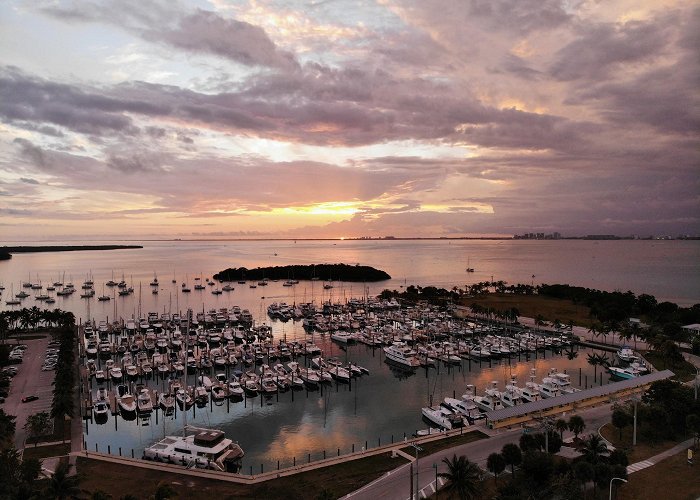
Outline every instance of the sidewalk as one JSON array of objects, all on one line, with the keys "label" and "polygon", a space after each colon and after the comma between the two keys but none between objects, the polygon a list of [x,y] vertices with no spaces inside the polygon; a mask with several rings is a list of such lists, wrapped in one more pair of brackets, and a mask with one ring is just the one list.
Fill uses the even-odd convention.
[{"label": "sidewalk", "polygon": [[628,465],[627,472],[629,474],[639,471],[654,465],[667,458],[675,455],[689,448],[693,445],[694,440],[691,438],[665,451],[651,457],[643,461]]}]

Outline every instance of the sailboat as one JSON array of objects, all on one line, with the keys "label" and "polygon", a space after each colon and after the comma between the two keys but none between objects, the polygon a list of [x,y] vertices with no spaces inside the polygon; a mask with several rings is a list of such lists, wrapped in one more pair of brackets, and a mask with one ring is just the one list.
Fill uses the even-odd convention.
[{"label": "sailboat", "polygon": [[468,256],[468,264],[467,262],[466,272],[471,273],[473,273],[475,271],[473,267],[470,267],[470,260]]},{"label": "sailboat", "polygon": [[18,298],[12,296],[14,296],[14,288],[12,283],[11,286],[11,292],[9,298],[5,301],[6,305],[14,306],[15,305],[20,305],[22,301]]}]

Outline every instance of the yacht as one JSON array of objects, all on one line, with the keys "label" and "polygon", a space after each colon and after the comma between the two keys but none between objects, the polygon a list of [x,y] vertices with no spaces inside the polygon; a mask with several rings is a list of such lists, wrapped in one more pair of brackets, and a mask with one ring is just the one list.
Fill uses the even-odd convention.
[{"label": "yacht", "polygon": [[561,395],[560,386],[554,381],[552,377],[544,377],[541,384],[539,385],[540,395],[544,398],[552,398]]},{"label": "yacht", "polygon": [[473,401],[480,410],[487,411],[502,409],[503,405],[500,398],[500,391],[497,390],[497,382],[492,380],[492,385],[485,392],[485,396],[474,396]]},{"label": "yacht", "polygon": [[105,380],[105,372],[102,370],[97,370],[95,373],[95,380],[98,384],[102,384]]},{"label": "yacht", "polygon": [[386,358],[407,367],[413,368],[420,366],[419,360],[414,356],[410,347],[397,343],[395,343],[390,346],[383,348]]},{"label": "yacht", "polygon": [[502,402],[505,407],[512,407],[523,403],[522,394],[522,390],[517,386],[517,382],[513,379],[511,379],[511,383],[507,385],[505,391],[501,392],[500,396]]},{"label": "yacht", "polygon": [[239,445],[226,437],[223,431],[210,429],[200,429],[192,427],[185,427],[185,436],[168,436],[154,444],[144,449],[143,459],[168,462],[191,467],[216,470],[222,472],[235,472],[239,469],[240,461],[245,454]]},{"label": "yacht", "polygon": [[464,420],[461,415],[443,406],[434,406],[432,407],[422,407],[422,415],[432,423],[442,428],[449,430],[455,428],[464,427]]},{"label": "yacht", "polygon": [[631,347],[624,345],[616,352],[618,358],[622,361],[629,363],[634,362],[632,361],[637,361],[638,357],[634,353]]},{"label": "yacht", "polygon": [[455,412],[461,413],[464,417],[469,417],[477,410],[477,406],[471,401],[466,401],[453,398],[446,397],[444,400],[443,405],[445,405]]},{"label": "yacht", "polygon": [[570,375],[565,373],[556,371],[556,369],[551,369],[549,373],[549,377],[551,377],[554,384],[558,386],[561,394],[568,394],[581,391],[580,389],[574,388],[571,384]]}]

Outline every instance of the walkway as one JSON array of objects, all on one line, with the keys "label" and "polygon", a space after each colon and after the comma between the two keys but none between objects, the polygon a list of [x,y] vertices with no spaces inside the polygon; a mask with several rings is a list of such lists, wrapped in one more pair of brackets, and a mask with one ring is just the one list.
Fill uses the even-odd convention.
[{"label": "walkway", "polygon": [[675,455],[689,448],[693,445],[694,441],[692,438],[678,444],[667,450],[642,461],[627,466],[627,473],[630,474],[654,465],[665,459]]}]

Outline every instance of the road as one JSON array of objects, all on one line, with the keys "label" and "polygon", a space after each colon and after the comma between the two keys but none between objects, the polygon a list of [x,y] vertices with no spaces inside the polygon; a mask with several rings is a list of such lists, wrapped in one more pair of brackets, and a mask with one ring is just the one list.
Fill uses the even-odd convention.
[{"label": "road", "polygon": [[[418,474],[420,489],[425,489],[425,496],[429,496],[434,492],[432,484],[435,480],[435,472],[434,464],[438,464],[438,472],[446,471],[446,465],[441,461],[445,458],[452,458],[453,454],[467,456],[469,460],[475,462],[485,470],[487,458],[491,453],[499,452],[506,443],[518,443],[519,439],[522,434],[521,428],[511,430],[485,431],[492,434],[490,438],[444,450],[418,460]],[[406,464],[386,474],[380,478],[348,495],[343,499],[362,500],[378,499],[395,500],[409,500],[411,495],[409,479],[411,468],[410,464]],[[592,408],[576,413],[583,418],[586,424],[584,435],[597,432],[602,425],[610,421],[611,406],[608,404]],[[572,436],[570,432],[564,432],[564,438]],[[568,419],[569,415],[564,414],[562,418]]]},{"label": "road", "polygon": [[[52,396],[55,371],[40,371],[45,357],[45,352],[51,337],[47,336],[46,338],[31,340],[20,340],[20,343],[27,344],[22,364],[15,365],[18,369],[18,373],[12,380],[8,397],[3,405],[5,412],[16,416],[16,426],[14,443],[17,449],[23,449],[27,433],[24,428],[28,416],[44,411],[50,411],[53,395]],[[27,403],[22,403],[21,398],[32,394],[39,396],[38,400]]]}]

